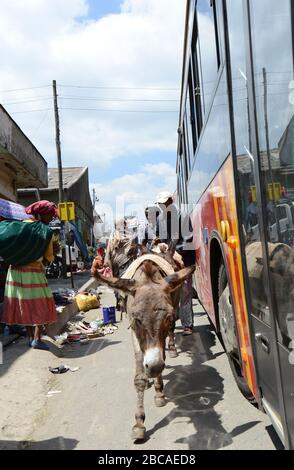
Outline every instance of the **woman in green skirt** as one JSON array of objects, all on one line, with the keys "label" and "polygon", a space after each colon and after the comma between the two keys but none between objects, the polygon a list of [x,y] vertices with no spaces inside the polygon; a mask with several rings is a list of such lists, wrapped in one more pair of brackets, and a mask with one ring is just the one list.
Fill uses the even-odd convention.
[{"label": "woman in green skirt", "polygon": [[[47,226],[51,220],[58,215],[56,204],[46,201],[40,201],[26,208],[26,213],[35,218],[23,222],[11,221],[0,222],[0,252],[5,261],[13,258],[7,274],[3,311],[3,322],[9,325],[26,325],[29,337],[29,345],[36,349],[49,350],[48,346],[41,340],[43,325],[55,322],[57,318],[54,300],[45,275],[44,267],[42,262],[44,258],[49,262],[54,259],[52,239],[53,231]],[[1,241],[3,242],[1,251]]]}]

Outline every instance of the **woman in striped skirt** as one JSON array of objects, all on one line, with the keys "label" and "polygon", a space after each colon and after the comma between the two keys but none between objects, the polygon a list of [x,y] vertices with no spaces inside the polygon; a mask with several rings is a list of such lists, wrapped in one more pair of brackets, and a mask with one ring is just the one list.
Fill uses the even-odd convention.
[{"label": "woman in striped skirt", "polygon": [[[52,294],[47,282],[44,269],[42,262],[44,257],[49,262],[54,260],[52,236],[43,254],[44,255],[24,266],[12,265],[9,268],[6,281],[4,302],[3,309],[4,313],[2,321],[9,325],[26,325],[29,337],[29,345],[36,349],[49,350],[48,346],[41,340],[43,325],[52,323],[56,321],[57,317],[55,305]],[[34,220],[28,220],[27,223],[32,223],[38,220],[48,225],[51,220],[58,215],[57,209],[55,204],[48,201],[40,201],[26,208],[26,213],[33,216]]]}]

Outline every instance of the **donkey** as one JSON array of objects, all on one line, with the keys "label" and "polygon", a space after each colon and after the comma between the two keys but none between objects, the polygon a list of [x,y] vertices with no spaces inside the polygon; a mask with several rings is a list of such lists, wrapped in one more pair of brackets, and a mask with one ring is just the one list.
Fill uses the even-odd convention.
[{"label": "donkey", "polygon": [[174,332],[178,299],[176,292],[184,281],[191,275],[195,268],[194,266],[183,269],[169,276],[164,276],[158,265],[151,261],[144,261],[138,268],[131,279],[103,278],[98,273],[94,273],[94,277],[100,282],[124,293],[127,297],[127,312],[130,323],[136,364],[136,369],[134,383],[137,393],[137,410],[135,416],[136,423],[132,429],[132,440],[145,440],[146,436],[144,402],[144,391],[147,387],[149,378],[154,378],[155,393],[155,405],[162,408],[166,403],[163,387],[162,372],[165,366],[166,337],[169,336],[168,348],[173,358],[177,355],[174,340]]}]

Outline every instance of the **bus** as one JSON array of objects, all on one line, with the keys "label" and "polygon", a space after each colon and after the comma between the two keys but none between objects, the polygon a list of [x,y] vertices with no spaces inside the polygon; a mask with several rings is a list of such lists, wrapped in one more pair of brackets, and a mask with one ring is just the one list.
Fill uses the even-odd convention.
[{"label": "bus", "polygon": [[294,449],[294,239],[293,235],[294,193],[294,86],[293,51],[294,29],[294,0],[187,0],[177,156],[177,192],[182,211],[189,211],[193,225],[195,249],[197,258],[195,280],[198,297],[222,341],[235,379],[240,390],[246,398],[267,413],[286,449]]}]

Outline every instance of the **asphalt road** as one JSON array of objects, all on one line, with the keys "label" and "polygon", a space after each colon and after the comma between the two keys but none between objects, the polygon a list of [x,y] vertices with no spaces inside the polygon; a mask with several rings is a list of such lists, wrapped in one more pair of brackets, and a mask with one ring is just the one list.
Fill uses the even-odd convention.
[{"label": "asphalt road", "polygon": [[[67,288],[71,289],[72,287],[71,278],[69,277],[66,279],[46,279],[48,280],[48,284],[49,286],[52,290],[60,288]],[[73,273],[74,289],[77,290],[83,286],[89,278],[90,275],[88,270],[83,272],[77,273]]]},{"label": "asphalt road", "polygon": [[[136,397],[133,385],[134,362],[127,318],[118,324],[119,328],[114,334],[94,340],[88,345],[73,344],[64,348],[62,359],[47,352],[50,365],[56,366],[62,362],[80,368],[77,372],[70,372],[60,375],[51,375],[47,385],[47,391],[57,392],[46,398],[41,415],[35,424],[26,447],[34,449],[117,449],[121,450],[130,449],[173,449],[177,450],[220,449],[274,449],[281,446],[267,416],[248,403],[238,391],[222,348],[201,309],[197,305],[195,319],[195,333],[190,337],[182,337],[178,326],[176,342],[180,353],[177,359],[168,359],[164,374],[165,392],[169,403],[163,408],[156,408],[153,403],[154,392],[153,388],[145,392],[146,427],[149,439],[143,444],[137,445],[132,442],[130,435],[134,420]],[[106,290],[102,299],[104,305],[113,305],[113,294]],[[92,311],[90,316],[97,319],[97,312]]]}]

